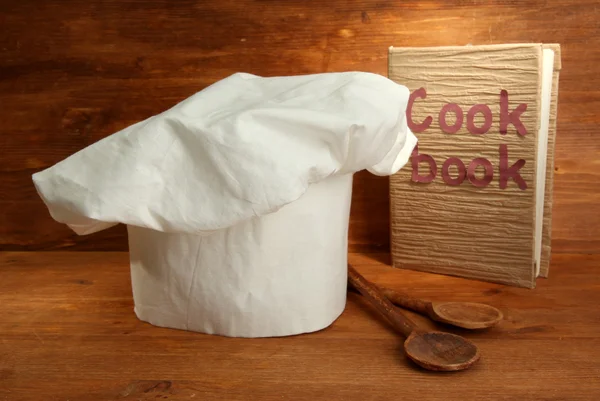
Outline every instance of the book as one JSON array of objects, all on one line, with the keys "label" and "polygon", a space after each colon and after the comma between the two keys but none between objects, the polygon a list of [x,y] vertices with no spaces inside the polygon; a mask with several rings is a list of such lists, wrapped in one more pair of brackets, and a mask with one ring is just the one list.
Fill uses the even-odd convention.
[{"label": "book", "polygon": [[389,79],[408,87],[411,94],[406,115],[409,127],[418,138],[418,143],[412,153],[409,166],[390,177],[391,249],[393,266],[530,288],[534,288],[537,277],[547,277],[550,263],[552,198],[560,55],[560,46],[556,44],[523,43],[493,45],[430,47],[389,47]]}]

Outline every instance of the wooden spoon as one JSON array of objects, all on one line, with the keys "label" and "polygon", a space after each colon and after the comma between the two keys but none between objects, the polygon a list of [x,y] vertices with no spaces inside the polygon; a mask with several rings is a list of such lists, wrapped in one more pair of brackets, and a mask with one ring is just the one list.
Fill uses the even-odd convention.
[{"label": "wooden spoon", "polygon": [[407,356],[417,364],[426,369],[436,371],[454,371],[467,369],[479,359],[479,352],[476,346],[464,338],[457,335],[442,332],[421,330],[409,319],[405,316],[373,285],[369,282],[352,267],[348,265],[348,277],[350,284],[360,292],[365,298],[370,303],[382,314],[387,318],[395,329],[406,337],[404,345]]},{"label": "wooden spoon", "polygon": [[486,304],[466,302],[434,302],[413,298],[400,292],[387,288],[379,287],[383,295],[394,304],[403,308],[408,309],[428,317],[435,321],[467,329],[480,329],[492,327],[498,323],[503,319],[503,315],[501,311],[491,306]]}]

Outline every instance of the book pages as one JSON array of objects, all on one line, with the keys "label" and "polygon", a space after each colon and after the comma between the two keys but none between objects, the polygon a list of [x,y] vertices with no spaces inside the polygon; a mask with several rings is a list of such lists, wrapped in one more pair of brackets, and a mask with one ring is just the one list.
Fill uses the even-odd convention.
[{"label": "book pages", "polygon": [[543,47],[554,50],[554,63],[549,125],[548,128],[548,140],[547,161],[545,191],[543,228],[542,229],[542,252],[540,266],[540,277],[548,277],[551,258],[551,243],[552,221],[553,195],[554,171],[555,146],[556,138],[556,130],[558,107],[558,98],[559,78],[561,67],[561,53],[559,44],[548,44]]}]

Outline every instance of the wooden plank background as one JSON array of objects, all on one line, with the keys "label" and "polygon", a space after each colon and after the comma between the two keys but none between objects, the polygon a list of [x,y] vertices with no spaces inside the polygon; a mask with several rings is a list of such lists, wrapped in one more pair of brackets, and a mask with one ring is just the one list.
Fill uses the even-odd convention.
[{"label": "wooden plank background", "polygon": [[[169,107],[219,79],[239,71],[263,75],[282,75],[357,70],[386,74],[388,46],[422,46],[528,42],[561,43],[563,56],[559,100],[554,214],[552,243],[555,252],[590,253],[600,251],[600,143],[597,131],[600,115],[600,17],[598,1],[509,0],[505,1],[366,1],[362,0],[298,1],[116,1],[76,1],[7,0],[0,2],[0,250],[127,250],[126,232],[123,226],[80,238],[52,220],[36,194],[30,178],[33,173],[47,167],[107,135]],[[389,247],[389,219],[388,180],[362,172],[356,175],[350,233],[351,251],[387,251]]]}]

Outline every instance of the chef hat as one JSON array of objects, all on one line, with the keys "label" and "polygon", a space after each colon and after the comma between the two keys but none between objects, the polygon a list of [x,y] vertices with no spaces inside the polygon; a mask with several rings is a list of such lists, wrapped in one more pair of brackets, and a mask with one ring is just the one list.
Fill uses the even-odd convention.
[{"label": "chef hat", "polygon": [[119,131],[33,176],[34,184],[53,218],[83,236],[120,223],[127,224],[135,311],[139,318],[155,325],[230,336],[255,337],[290,335],[318,330],[330,325],[345,307],[346,285],[347,235],[353,173],[365,169],[377,175],[392,175],[406,164],[417,140],[407,127],[405,112],[409,95],[408,89],[380,75],[360,72],[349,72],[277,77],[261,77],[245,73],[236,73],[202,90],[168,110]]}]

